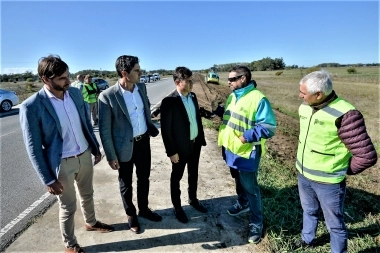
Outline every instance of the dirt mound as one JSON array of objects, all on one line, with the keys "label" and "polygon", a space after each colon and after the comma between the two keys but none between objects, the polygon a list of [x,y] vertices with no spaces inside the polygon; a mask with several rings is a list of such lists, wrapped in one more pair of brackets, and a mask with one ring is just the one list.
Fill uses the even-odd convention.
[{"label": "dirt mound", "polygon": [[218,104],[224,104],[226,101],[226,99],[231,92],[230,88],[226,86],[213,83],[205,83],[205,76],[199,73],[194,73],[193,76],[194,85],[193,88],[193,92],[197,95],[199,106],[203,108],[209,112],[216,110]]}]

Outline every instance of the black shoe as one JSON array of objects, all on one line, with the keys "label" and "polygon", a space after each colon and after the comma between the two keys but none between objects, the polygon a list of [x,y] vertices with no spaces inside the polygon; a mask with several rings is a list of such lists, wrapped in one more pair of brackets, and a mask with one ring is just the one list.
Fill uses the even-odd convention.
[{"label": "black shoe", "polygon": [[131,231],[137,234],[140,232],[140,227],[137,216],[136,215],[128,216],[127,214],[128,224],[129,226]]},{"label": "black shoe", "polygon": [[153,221],[158,222],[162,220],[162,216],[159,215],[159,214],[152,212],[148,207],[145,211],[141,211],[140,209],[139,214],[139,216],[147,219],[151,221]]},{"label": "black shoe", "polygon": [[193,208],[199,211],[199,212],[206,213],[208,212],[207,208],[205,207],[197,200],[197,201],[190,202],[190,205],[194,207]]},{"label": "black shoe", "polygon": [[301,238],[297,240],[294,244],[294,245],[296,249],[301,248],[305,248],[303,249],[310,248],[314,248],[314,241],[313,241],[310,243],[309,244],[302,240],[304,239]]},{"label": "black shoe", "polygon": [[177,208],[174,208],[174,213],[176,217],[178,220],[179,221],[183,223],[187,223],[188,221],[188,219],[184,211],[181,207]]}]

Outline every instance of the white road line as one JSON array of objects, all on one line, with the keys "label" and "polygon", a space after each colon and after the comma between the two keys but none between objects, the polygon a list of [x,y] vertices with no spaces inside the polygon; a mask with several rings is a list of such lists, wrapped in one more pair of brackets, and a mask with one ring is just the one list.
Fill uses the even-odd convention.
[{"label": "white road line", "polygon": [[42,202],[48,197],[52,194],[49,193],[45,193],[41,198],[36,201],[30,206],[27,208],[19,215],[3,228],[1,229],[0,234],[0,238],[8,231],[12,228],[26,216],[32,211]]},{"label": "white road line", "polygon": [[12,131],[14,132],[10,132],[6,134],[0,136],[0,138],[8,135],[14,133],[18,131]]},{"label": "white road line", "polygon": [[[156,108],[157,106],[158,108],[161,104],[162,100],[156,104],[152,107],[151,107],[150,111],[151,109],[151,113],[153,113],[153,112]],[[174,90],[170,92],[170,93],[165,96],[166,97],[173,93],[176,89],[174,89]]]}]

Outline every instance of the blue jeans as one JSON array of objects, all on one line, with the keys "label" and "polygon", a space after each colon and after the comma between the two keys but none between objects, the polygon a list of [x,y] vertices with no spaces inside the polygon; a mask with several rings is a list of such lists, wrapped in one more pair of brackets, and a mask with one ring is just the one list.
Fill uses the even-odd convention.
[{"label": "blue jeans", "polygon": [[235,169],[230,167],[230,172],[231,176],[235,179],[235,184],[236,192],[238,197],[238,201],[241,206],[244,207],[248,205],[248,199],[244,189],[242,185],[241,186],[240,175],[239,170]]},{"label": "blue jeans", "polygon": [[[244,190],[245,196],[239,196],[239,202],[246,197],[248,199],[250,210],[250,224],[253,223],[257,227],[259,227],[261,231],[263,227],[263,219],[261,199],[261,195],[260,190],[257,179],[258,175],[258,172],[247,172],[239,170],[240,178],[240,183]],[[241,203],[239,204],[243,205],[246,203]]]},{"label": "blue jeans", "polygon": [[347,243],[348,233],[344,221],[343,207],[346,189],[346,181],[344,180],[337,184],[324,184],[309,180],[299,173],[298,174],[298,186],[301,203],[303,211],[303,221],[302,238],[306,243],[310,243],[315,239],[318,222],[319,208],[322,209],[325,220],[330,235],[331,253],[347,253]]}]

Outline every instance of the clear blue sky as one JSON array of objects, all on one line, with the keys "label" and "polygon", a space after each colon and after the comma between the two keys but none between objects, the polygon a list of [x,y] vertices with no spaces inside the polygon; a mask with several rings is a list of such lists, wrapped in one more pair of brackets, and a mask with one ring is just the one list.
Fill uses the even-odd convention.
[{"label": "clear blue sky", "polygon": [[205,69],[217,64],[240,62],[251,62],[265,57],[276,58],[282,57],[286,65],[295,65],[308,67],[327,62],[336,62],[342,64],[365,63],[379,63],[379,1],[337,1],[333,2],[311,1],[190,1],[19,1],[2,1],[1,3],[1,73],[16,73],[28,70],[36,73],[38,59],[49,54],[58,54],[69,66],[71,72],[88,69],[98,69],[114,71],[114,64],[117,57],[124,54],[139,56],[141,68],[148,70],[163,69],[173,69],[178,66],[186,66],[194,70]]}]

